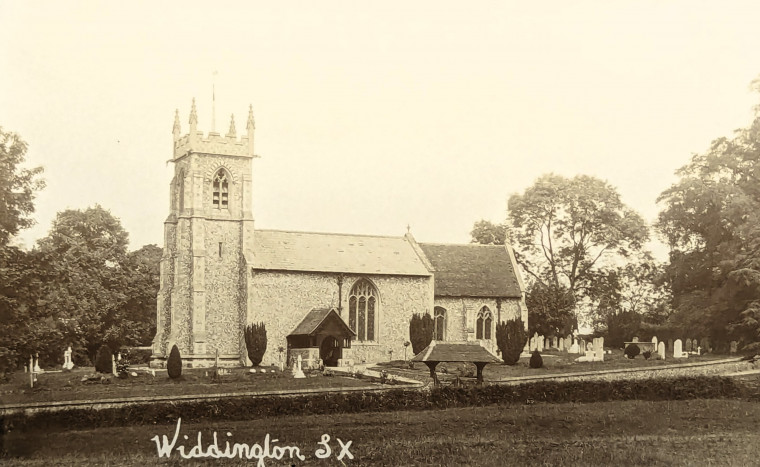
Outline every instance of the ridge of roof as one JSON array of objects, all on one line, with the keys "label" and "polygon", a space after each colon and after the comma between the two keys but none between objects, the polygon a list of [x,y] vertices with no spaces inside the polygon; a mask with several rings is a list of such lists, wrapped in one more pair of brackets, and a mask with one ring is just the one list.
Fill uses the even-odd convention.
[{"label": "ridge of roof", "polygon": [[507,245],[488,244],[470,243],[450,243],[428,242],[417,242],[421,245],[442,246],[452,246],[475,247],[491,247],[506,248]]},{"label": "ridge of roof", "polygon": [[315,235],[332,236],[355,237],[379,238],[400,239],[404,239],[403,235],[396,236],[388,235],[360,234],[333,232],[302,231],[278,229],[254,229],[254,233],[259,232],[268,232],[283,233],[302,234]]}]

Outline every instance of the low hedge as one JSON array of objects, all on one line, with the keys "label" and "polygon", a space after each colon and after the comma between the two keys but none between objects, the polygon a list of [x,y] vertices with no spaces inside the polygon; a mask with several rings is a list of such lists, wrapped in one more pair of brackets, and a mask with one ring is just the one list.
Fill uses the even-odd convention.
[{"label": "low hedge", "polygon": [[739,397],[744,395],[743,388],[732,378],[717,376],[701,376],[640,380],[598,381],[546,381],[512,386],[495,384],[478,387],[440,387],[429,390],[399,389],[375,392],[327,393],[299,396],[246,397],[167,403],[148,403],[98,410],[79,408],[47,413],[6,415],[6,428],[21,429],[69,429],[154,424],[174,424],[180,416],[187,424],[223,420],[245,420],[285,415],[335,414],[406,410],[440,409],[458,407],[540,402],[559,403],[586,403],[622,400],[681,400],[686,399]]}]

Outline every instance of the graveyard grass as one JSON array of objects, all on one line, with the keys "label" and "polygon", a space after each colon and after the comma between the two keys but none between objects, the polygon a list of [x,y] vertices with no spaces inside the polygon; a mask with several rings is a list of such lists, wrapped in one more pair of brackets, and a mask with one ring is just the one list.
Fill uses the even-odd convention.
[{"label": "graveyard grass", "polygon": [[[510,378],[580,373],[612,370],[642,368],[654,368],[679,364],[696,363],[727,359],[734,356],[710,353],[699,356],[691,355],[685,359],[666,358],[665,360],[657,360],[654,356],[647,361],[641,354],[633,359],[627,359],[622,350],[616,349],[610,354],[604,356],[605,362],[574,362],[580,355],[554,350],[548,350],[541,352],[543,359],[543,367],[538,369],[529,368],[529,357],[521,357],[517,364],[512,366],[501,364],[490,364],[485,367],[483,375],[485,381],[497,381]],[[411,370],[404,361],[394,361],[377,364],[379,368],[385,369],[390,373],[426,382],[430,381],[429,370],[426,365],[418,363]],[[437,375],[443,382],[457,377],[474,375],[475,369],[474,364],[456,363],[440,363],[436,368]]]},{"label": "graveyard grass", "polygon": [[[179,438],[188,451],[196,442],[198,432],[202,432],[204,450],[215,430],[221,439],[246,444],[262,443],[267,433],[281,445],[297,446],[308,458],[299,465],[533,465],[538,461],[542,465],[756,465],[759,437],[756,424],[760,416],[760,403],[743,400],[721,399],[649,402],[623,401],[588,404],[562,404],[504,405],[407,412],[403,411],[371,414],[288,416],[243,421],[196,424],[183,423]],[[6,434],[4,445],[12,465],[155,465],[189,465],[176,451],[170,460],[158,458],[152,436],[165,434],[171,439],[177,424],[77,430],[13,432]],[[330,459],[318,460],[314,455],[323,434],[330,434],[334,451]],[[336,460],[340,448],[335,438],[352,442],[350,450],[355,459]],[[209,459],[216,465],[240,465],[241,460]],[[283,461],[268,460],[265,465],[291,465]]]},{"label": "graveyard grass", "polygon": [[304,389],[326,389],[360,387],[366,387],[373,384],[365,380],[361,380],[337,376],[327,377],[315,372],[305,379],[294,379],[290,371],[261,374],[248,374],[249,368],[230,369],[230,374],[221,376],[215,381],[205,374],[211,369],[184,369],[181,377],[175,381],[168,377],[166,370],[157,370],[155,377],[140,371],[136,377],[118,378],[111,375],[105,375],[110,381],[106,384],[98,382],[88,383],[81,382],[83,375],[94,375],[94,368],[76,368],[72,371],[56,372],[48,372],[40,374],[33,390],[29,387],[29,373],[19,372],[12,375],[8,382],[0,384],[0,404],[111,399],[130,397],[146,397],[204,395],[222,393],[232,393],[270,391],[284,391]]}]

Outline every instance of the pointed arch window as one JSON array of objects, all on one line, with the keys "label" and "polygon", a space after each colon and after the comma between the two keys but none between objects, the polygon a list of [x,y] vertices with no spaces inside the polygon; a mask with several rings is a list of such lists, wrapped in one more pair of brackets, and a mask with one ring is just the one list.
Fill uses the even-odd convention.
[{"label": "pointed arch window", "polygon": [[446,316],[446,310],[441,307],[434,307],[434,332],[433,336],[434,340],[441,341],[445,340]]},{"label": "pointed arch window", "polygon": [[489,308],[487,306],[483,306],[479,311],[477,315],[476,326],[476,339],[485,339],[490,340],[492,337],[493,315]]},{"label": "pointed arch window", "polygon": [[378,296],[375,288],[367,279],[361,279],[355,283],[350,292],[349,297],[349,326],[357,335],[358,342],[372,341],[376,341],[376,332],[378,313],[377,306]]},{"label": "pointed arch window", "polygon": [[180,170],[177,182],[177,203],[178,209],[180,213],[184,210],[184,182],[185,174],[184,170]]},{"label": "pointed arch window", "polygon": [[229,199],[229,184],[226,172],[221,168],[216,174],[213,180],[213,184],[212,203],[214,208],[228,209]]}]

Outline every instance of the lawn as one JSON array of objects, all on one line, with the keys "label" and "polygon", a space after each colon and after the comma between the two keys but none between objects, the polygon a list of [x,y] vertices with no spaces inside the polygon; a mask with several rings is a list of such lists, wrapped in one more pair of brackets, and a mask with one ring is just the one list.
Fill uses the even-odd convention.
[{"label": "lawn", "polygon": [[[555,374],[591,372],[610,370],[642,368],[654,368],[676,364],[707,362],[717,360],[728,359],[729,355],[709,354],[698,356],[691,356],[687,359],[675,359],[657,360],[653,358],[646,360],[642,355],[632,359],[626,358],[622,350],[613,350],[611,355],[605,355],[605,362],[574,362],[579,355],[556,351],[543,351],[543,367],[538,369],[529,368],[529,357],[522,357],[516,365],[490,364],[484,368],[484,381],[496,381],[508,378],[534,376],[543,376]],[[424,363],[416,363],[414,369],[409,369],[407,363],[401,360],[376,364],[379,369],[385,369],[390,373],[418,380],[426,383],[430,381],[430,371]],[[442,363],[437,366],[436,371],[440,379],[444,381],[453,379],[458,376],[475,376],[475,364],[453,363]]]},{"label": "lawn", "polygon": [[[221,449],[226,440],[236,443],[261,444],[267,434],[278,441],[272,445],[298,447],[306,459],[294,461],[295,465],[512,465],[756,465],[759,436],[756,423],[760,416],[760,403],[740,400],[687,400],[655,402],[630,401],[587,404],[554,404],[510,405],[423,411],[341,415],[289,416],[242,421],[199,424],[182,424],[177,446],[184,445],[187,453],[197,442],[198,432],[202,434],[204,451],[216,431]],[[154,465],[188,465],[176,450],[170,459],[159,459],[153,437],[158,434],[173,437],[177,424],[160,426],[141,426],[82,430],[9,432],[3,439],[8,458],[0,460],[11,465]],[[322,461],[314,456],[324,434],[329,435],[332,454]],[[337,460],[341,450],[337,437],[345,444],[351,441],[349,451],[354,458]],[[216,465],[240,465],[242,460],[209,459]],[[267,460],[262,465],[291,465],[286,457],[279,461]]]},{"label": "lawn", "polygon": [[291,371],[260,374],[249,374],[247,368],[232,369],[231,374],[221,376],[217,382],[206,376],[207,369],[184,369],[181,378],[177,380],[170,379],[165,370],[157,370],[155,377],[140,371],[136,377],[131,376],[123,379],[110,376],[107,383],[85,383],[81,381],[83,376],[94,374],[94,368],[78,368],[70,372],[44,373],[38,376],[38,381],[33,389],[29,386],[29,375],[22,372],[12,375],[9,381],[0,385],[0,404],[28,403],[37,402],[93,400],[129,397],[145,397],[195,395],[264,391],[281,391],[324,388],[329,389],[373,386],[369,381],[338,376],[326,377],[316,371],[303,379],[293,379]]}]

